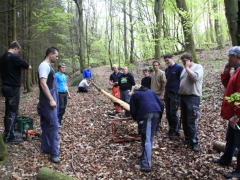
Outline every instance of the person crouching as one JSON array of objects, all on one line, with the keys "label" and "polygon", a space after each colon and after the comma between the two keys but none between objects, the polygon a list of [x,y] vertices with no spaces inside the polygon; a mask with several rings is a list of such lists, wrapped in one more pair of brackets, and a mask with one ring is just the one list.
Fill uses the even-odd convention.
[{"label": "person crouching", "polygon": [[78,92],[88,92],[89,85],[92,83],[90,81],[89,83],[85,77],[79,84],[78,89],[77,93]]},{"label": "person crouching", "polygon": [[156,131],[158,120],[161,113],[162,115],[162,108],[163,104],[155,92],[145,87],[138,84],[134,86],[134,92],[130,100],[130,111],[132,118],[138,122],[138,126],[139,134],[141,135],[142,145],[142,150],[141,161],[140,165],[135,165],[135,168],[140,170],[141,171],[146,172],[150,172],[151,170],[151,160],[152,148],[154,137]]}]

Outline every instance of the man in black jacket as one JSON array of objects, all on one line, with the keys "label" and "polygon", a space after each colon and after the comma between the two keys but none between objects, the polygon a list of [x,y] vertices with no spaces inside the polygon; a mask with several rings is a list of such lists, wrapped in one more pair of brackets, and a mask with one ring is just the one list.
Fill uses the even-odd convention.
[{"label": "man in black jacket", "polygon": [[17,118],[18,109],[20,96],[21,76],[21,68],[30,70],[31,66],[24,60],[20,57],[18,56],[19,50],[20,52],[21,47],[18,42],[15,41],[10,44],[9,49],[9,50],[0,57],[0,74],[2,82],[2,93],[5,98],[5,108],[4,127],[5,127],[4,134],[4,142],[13,142],[17,143],[22,142],[22,139],[17,138],[14,133],[14,124]]}]

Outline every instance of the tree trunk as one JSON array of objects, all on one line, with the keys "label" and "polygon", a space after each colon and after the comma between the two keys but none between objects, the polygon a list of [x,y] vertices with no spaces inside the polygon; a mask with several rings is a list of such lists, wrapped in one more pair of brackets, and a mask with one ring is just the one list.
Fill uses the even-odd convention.
[{"label": "tree trunk", "polygon": [[[112,38],[113,30],[113,24],[112,9],[112,0],[110,0],[109,9],[110,26],[110,32],[107,31],[108,33],[107,32],[108,38],[108,56],[111,67],[112,67],[112,62],[111,47]],[[107,23],[108,25],[108,22]],[[110,33],[110,36],[109,34]]]},{"label": "tree trunk", "polygon": [[129,7],[130,15],[129,13],[130,25],[130,32],[131,38],[131,42],[130,46],[131,44],[130,51],[130,63],[134,63],[133,55],[134,47],[134,36],[133,32],[134,34],[133,28],[134,30],[133,23],[132,18],[133,20],[132,15],[132,0],[130,0],[129,3]]},{"label": "tree trunk", "polygon": [[[213,149],[217,150],[219,152],[224,152],[225,150],[225,145],[227,144],[219,141],[215,141],[214,143],[213,141]],[[238,152],[236,149],[235,156],[236,156]]]},{"label": "tree trunk", "polygon": [[124,40],[124,51],[125,63],[128,62],[128,57],[127,42],[127,26],[126,11],[126,0],[124,0],[123,10],[124,16],[124,36],[123,34],[124,38],[123,36]]},{"label": "tree trunk", "polygon": [[238,7],[239,1],[237,0],[224,0],[225,6],[225,14],[227,19],[229,31],[231,38],[233,47],[239,45],[239,40],[237,39],[238,23]]},{"label": "tree trunk", "polygon": [[185,50],[189,52],[193,57],[195,63],[198,63],[197,57],[196,56],[195,45],[193,36],[192,31],[192,26],[191,17],[188,11],[187,6],[185,0],[176,0],[177,6],[179,10],[178,11],[179,14],[181,18],[181,22],[182,24],[183,30],[185,41]]},{"label": "tree trunk", "polygon": [[16,12],[16,0],[12,0],[12,40],[16,41],[17,39],[17,29],[16,31],[17,27],[16,15],[17,17]]},{"label": "tree trunk", "polygon": [[219,22],[219,17],[217,15],[219,12],[218,7],[219,3],[218,5],[218,0],[214,0],[213,3],[214,19],[215,35],[216,35],[217,47],[218,49],[222,49],[223,47],[223,40],[221,32],[222,32],[221,28],[221,24]]},{"label": "tree trunk", "polygon": [[84,54],[84,30],[83,32],[84,27],[82,26],[84,26],[83,21],[83,4],[82,0],[74,0],[75,4],[76,3],[78,11],[79,17],[79,46],[80,44],[79,51],[79,55],[80,59],[79,60],[80,66],[80,70],[81,72],[84,68],[85,61]]},{"label": "tree trunk", "polygon": [[162,25],[161,26],[162,20],[162,0],[155,0],[154,7],[154,11],[156,19],[156,21],[154,33],[155,49],[155,58],[156,60],[160,60],[161,59],[160,44],[161,31]]}]

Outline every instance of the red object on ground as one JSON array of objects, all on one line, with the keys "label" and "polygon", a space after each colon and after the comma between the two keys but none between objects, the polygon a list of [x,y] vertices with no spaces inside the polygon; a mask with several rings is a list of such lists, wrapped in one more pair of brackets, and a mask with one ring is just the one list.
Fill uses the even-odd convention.
[{"label": "red object on ground", "polygon": [[[115,85],[112,89],[112,95],[117,98],[120,98],[120,92],[118,87],[116,86]],[[120,105],[114,104],[114,105],[116,112],[121,113],[122,111],[122,107]]]}]

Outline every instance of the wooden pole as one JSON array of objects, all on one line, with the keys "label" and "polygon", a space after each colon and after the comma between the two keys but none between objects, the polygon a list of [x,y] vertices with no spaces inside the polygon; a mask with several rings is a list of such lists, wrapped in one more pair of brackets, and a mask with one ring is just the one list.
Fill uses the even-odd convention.
[{"label": "wooden pole", "polygon": [[92,81],[92,83],[96,88],[97,90],[98,88],[98,91],[102,92],[106,97],[115,103],[117,103],[126,110],[129,111],[130,111],[130,107],[129,104],[115,97],[111,94],[105,91],[98,86],[94,83]]}]

